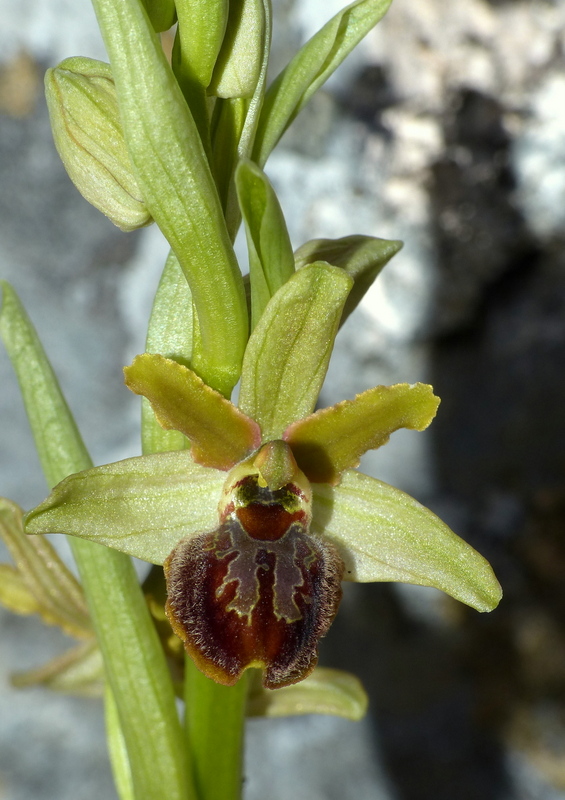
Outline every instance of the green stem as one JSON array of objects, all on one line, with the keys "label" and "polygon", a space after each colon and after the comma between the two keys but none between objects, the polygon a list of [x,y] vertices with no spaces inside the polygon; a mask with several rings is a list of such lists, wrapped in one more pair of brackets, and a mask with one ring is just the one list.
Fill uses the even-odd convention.
[{"label": "green stem", "polygon": [[241,796],[245,713],[248,681],[246,673],[234,687],[219,685],[205,676],[196,668],[191,659],[187,656],[185,666],[186,733],[191,753],[195,780],[200,800],[239,800]]}]

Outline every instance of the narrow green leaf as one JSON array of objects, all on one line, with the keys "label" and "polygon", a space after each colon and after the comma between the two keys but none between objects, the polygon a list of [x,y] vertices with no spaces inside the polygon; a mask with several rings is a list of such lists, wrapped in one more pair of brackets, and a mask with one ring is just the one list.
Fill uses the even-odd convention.
[{"label": "narrow green leaf", "polygon": [[246,416],[228,400],[205,384],[194,372],[183,365],[159,355],[146,353],[136,357],[130,366],[124,369],[126,385],[133,391],[146,397],[150,401],[157,419],[162,426],[168,429],[179,430],[190,439],[192,457],[198,464],[227,471],[261,444],[261,435],[259,427],[255,421]]},{"label": "narrow green leaf", "polygon": [[268,302],[276,292],[294,273],[294,257],[287,228],[281,208],[273,188],[263,171],[249,160],[240,160],[235,177],[239,202],[245,226],[249,257],[252,312],[252,329],[256,326]]},{"label": "narrow green leaf", "polygon": [[105,718],[108,749],[115,784],[119,800],[135,800],[135,796],[131,766],[128,755],[127,748],[120,725],[118,710],[111,691],[105,690]]},{"label": "narrow green leaf", "polygon": [[267,92],[258,126],[253,158],[260,166],[264,165],[269,155],[289,125],[315,92],[319,89],[344,59],[384,15],[392,0],[357,0],[337,14],[307,42],[274,81]]},{"label": "narrow green leaf", "polygon": [[0,333],[17,376],[39,457],[48,483],[54,485],[69,473],[90,467],[91,461],[67,404],[59,389],[56,378],[30,321],[14,290],[5,281],[0,281],[2,300],[0,308]]},{"label": "narrow green leaf", "polygon": [[40,608],[33,594],[28,588],[22,576],[15,567],[7,564],[0,564],[0,604],[14,613],[25,615],[29,615],[39,613]]},{"label": "narrow green leaf", "polygon": [[310,714],[333,715],[356,721],[364,718],[368,705],[368,697],[359,679],[352,674],[339,670],[320,667],[316,667],[312,673],[302,681],[293,685],[274,690],[263,689],[260,681],[255,682],[248,698],[247,716],[256,716],[277,717]]},{"label": "narrow green leaf", "polygon": [[101,653],[94,638],[72,648],[41,666],[34,669],[16,673],[12,676],[11,681],[14,686],[21,688],[37,685],[41,685],[49,689],[70,694],[94,697],[98,697],[102,694],[104,686],[104,667]]},{"label": "narrow green leaf", "polygon": [[328,538],[338,547],[345,564],[344,579],[360,582],[375,581],[395,581],[435,587],[480,611],[489,611],[497,606],[502,596],[502,590],[488,562],[435,515],[406,493],[361,473],[347,469],[338,487],[333,488],[325,484],[313,484],[313,510],[312,531]]},{"label": "narrow green leaf", "polygon": [[240,367],[247,336],[247,314],[242,280],[224,220],[221,206],[199,134],[181,91],[139,0],[94,0],[94,5],[111,62],[125,138],[147,206],[172,247],[188,280],[198,315],[202,345],[193,366],[205,381],[227,396],[239,378]]},{"label": "narrow green leaf", "polygon": [[[173,689],[166,662],[131,561],[125,555],[79,540],[70,539],[100,648],[103,654],[106,673],[119,710],[120,720],[133,769],[137,800],[162,800],[164,794],[170,800],[189,800],[195,796],[191,787]],[[50,365],[31,323],[12,289],[4,281],[1,285],[3,293],[0,311],[0,334],[16,372],[41,461],[48,482],[53,485],[69,474],[88,467],[91,462]]]},{"label": "narrow green leaf", "polygon": [[229,0],[229,14],[225,36],[215,66],[208,93],[222,98],[245,97],[252,96],[260,76],[265,26],[263,0]]},{"label": "narrow green leaf", "polygon": [[27,532],[38,534],[63,532],[100,543],[153,563],[161,565],[182,537],[214,529],[218,523],[218,505],[226,476],[224,472],[199,466],[193,462],[188,451],[179,451],[132,458],[71,475],[57,485],[46,500],[27,514],[25,522]]},{"label": "narrow green leaf", "polygon": [[260,424],[264,441],[280,438],[291,423],[312,413],[326,373],[344,303],[352,284],[352,279],[341,270],[320,261],[295,273],[271,299],[251,337],[245,354],[239,401],[240,408]]},{"label": "narrow green leaf", "polygon": [[[131,560],[122,554],[85,542],[79,542],[97,554],[78,565],[86,592],[96,593],[98,602],[92,604],[91,610],[98,641],[104,658],[105,670],[115,699],[131,765],[136,800],[196,800],[176,706],[174,689],[164,654]],[[106,554],[101,559],[97,551]]]},{"label": "narrow green leaf", "polygon": [[23,527],[23,512],[16,504],[0,497],[0,537],[8,548],[23,582],[36,601],[37,610],[46,624],[57,625],[67,634],[78,638],[91,637],[93,633],[82,589],[73,575],[61,560],[52,544],[46,538],[26,536]]},{"label": "narrow green leaf", "polygon": [[[193,329],[193,311],[192,298],[188,284],[174,253],[170,250],[155,297],[150,318],[146,340],[146,351],[150,353],[158,353],[187,365],[191,364]],[[164,430],[157,421],[148,400],[142,398],[142,448],[144,453],[185,449],[190,446],[188,439],[180,432],[173,430]]]},{"label": "narrow green leaf", "polygon": [[355,309],[383,268],[402,247],[403,242],[395,240],[387,240],[361,235],[353,235],[337,239],[313,239],[304,244],[294,253],[296,269],[300,269],[309,264],[319,260],[323,260],[346,271],[354,280],[354,285],[345,304],[341,325]]},{"label": "narrow green leaf", "polygon": [[436,413],[440,401],[434,394],[431,386],[420,383],[410,385],[405,383],[392,386],[377,386],[358,395],[352,400],[343,401],[331,407],[322,409],[309,416],[292,424],[284,434],[284,438],[291,446],[298,465],[311,481],[322,483],[335,483],[339,481],[339,476],[345,469],[357,467],[361,456],[366,452],[386,444],[392,433],[400,428],[422,431],[430,424]]}]

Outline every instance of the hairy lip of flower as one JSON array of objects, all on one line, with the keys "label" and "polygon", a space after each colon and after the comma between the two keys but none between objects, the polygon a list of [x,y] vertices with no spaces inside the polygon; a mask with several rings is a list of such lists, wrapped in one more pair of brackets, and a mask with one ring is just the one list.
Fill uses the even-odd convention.
[{"label": "hairy lip of flower", "polygon": [[[260,475],[249,461],[231,471],[226,482],[226,502],[220,514],[220,525],[215,531],[181,541],[165,562],[168,596],[166,610],[173,628],[200,669],[217,681],[229,685],[234,684],[247,667],[263,667],[266,688],[278,688],[301,680],[312,671],[317,661],[317,643],[329,628],[338,609],[344,565],[334,546],[309,535],[312,493],[303,491],[307,479],[297,470],[298,483],[289,483],[274,491],[262,485]],[[293,460],[289,446],[281,442],[289,457]]]}]

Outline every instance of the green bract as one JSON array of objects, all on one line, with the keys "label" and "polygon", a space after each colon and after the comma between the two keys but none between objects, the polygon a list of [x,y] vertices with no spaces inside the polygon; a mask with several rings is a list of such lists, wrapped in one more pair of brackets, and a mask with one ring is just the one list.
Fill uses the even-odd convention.
[{"label": "green bract", "polygon": [[153,217],[169,242],[188,281],[197,315],[202,346],[194,351],[193,365],[198,374],[221,393],[229,395],[239,376],[248,327],[248,323],[243,284],[200,133],[169,63],[142,7],[136,0],[93,0],[111,63],[125,139],[145,201]]},{"label": "green bract", "polygon": [[251,327],[254,328],[262,315],[267,303],[279,288],[291,277],[295,270],[293,254],[290,239],[280,205],[271,185],[263,171],[249,160],[241,159],[236,172],[236,184],[239,202],[245,225],[249,257],[249,266],[251,282]]}]

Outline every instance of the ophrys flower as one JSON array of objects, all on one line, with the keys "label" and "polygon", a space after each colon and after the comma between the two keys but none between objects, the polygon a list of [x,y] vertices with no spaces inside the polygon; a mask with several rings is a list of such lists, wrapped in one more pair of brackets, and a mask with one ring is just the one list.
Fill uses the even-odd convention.
[{"label": "ophrys flower", "polygon": [[[427,384],[378,386],[335,406],[312,414],[346,294],[340,288],[348,276],[329,265],[318,263],[300,270],[272,299],[249,341],[243,368],[239,409],[205,384],[192,370],[170,359],[150,354],[139,355],[125,371],[128,387],[149,399],[161,426],[181,431],[191,442],[191,450],[146,455],[69,476],[27,518],[28,533],[66,532],[98,541],[157,564],[165,564],[169,592],[168,613],[173,626],[201,670],[221,683],[234,684],[248,666],[263,667],[265,687],[276,688],[304,678],[316,664],[318,639],[327,631],[339,604],[341,579],[359,581],[392,580],[434,586],[481,611],[491,610],[500,601],[500,587],[487,562],[433,514],[403,492],[355,470],[362,452],[384,444],[400,426],[422,431],[434,417],[439,401]],[[326,283],[325,318],[315,320],[300,307],[301,292],[312,292],[313,284]]]}]

